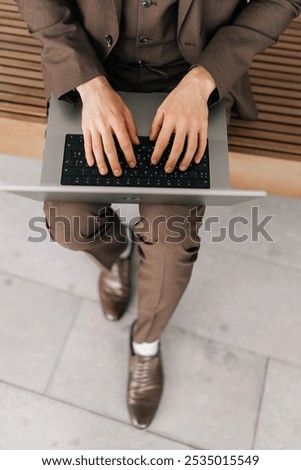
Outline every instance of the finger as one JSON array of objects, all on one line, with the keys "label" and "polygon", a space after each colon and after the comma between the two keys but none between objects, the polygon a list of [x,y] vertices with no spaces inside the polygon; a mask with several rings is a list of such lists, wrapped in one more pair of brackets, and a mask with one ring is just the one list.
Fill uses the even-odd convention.
[{"label": "finger", "polygon": [[105,158],[103,147],[102,140],[100,133],[96,130],[95,131],[92,135],[92,141],[93,151],[97,165],[99,171],[101,175],[106,175],[108,172],[108,168],[106,163]]},{"label": "finger", "polygon": [[131,112],[127,107],[124,114],[125,124],[126,128],[131,141],[134,145],[139,145],[140,143],[137,133],[137,128],[135,124],[133,116]]},{"label": "finger", "polygon": [[207,122],[200,131],[199,133],[198,146],[194,159],[195,163],[199,164],[204,155],[207,144],[207,133],[208,127]]},{"label": "finger", "polygon": [[119,125],[119,128],[116,129],[115,132],[116,137],[123,152],[126,160],[129,166],[129,167],[134,168],[136,165],[136,160],[133,148],[133,145],[130,139],[127,129],[125,125],[123,126]]},{"label": "finger", "polygon": [[112,129],[106,129],[102,134],[102,138],[104,151],[108,161],[113,173],[116,177],[121,176],[122,172],[121,168],[117,154],[116,148],[112,133]]},{"label": "finger", "polygon": [[164,168],[167,173],[171,173],[174,169],[179,158],[183,150],[185,144],[186,134],[186,130],[183,126],[183,128],[177,129],[176,130],[174,139],[171,151],[167,161]]},{"label": "finger", "polygon": [[151,157],[151,163],[153,164],[157,164],[160,160],[170,140],[173,130],[173,126],[168,126],[163,124],[155,145],[154,150]]},{"label": "finger", "polygon": [[153,120],[151,127],[151,131],[149,139],[152,141],[157,139],[162,127],[164,119],[164,114],[159,108]]},{"label": "finger", "polygon": [[89,166],[93,166],[95,162],[94,155],[93,156],[92,138],[90,132],[91,131],[85,130],[83,128],[84,143],[85,155],[87,162]]},{"label": "finger", "polygon": [[181,171],[185,171],[187,169],[191,162],[197,150],[198,146],[198,133],[196,128],[194,132],[191,130],[187,137],[187,144],[185,153],[181,162],[179,168]]}]

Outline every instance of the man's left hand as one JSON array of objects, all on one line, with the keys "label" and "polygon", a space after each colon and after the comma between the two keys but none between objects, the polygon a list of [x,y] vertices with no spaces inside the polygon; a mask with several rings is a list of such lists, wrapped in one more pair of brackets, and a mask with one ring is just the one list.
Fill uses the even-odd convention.
[{"label": "man's left hand", "polygon": [[190,70],[177,86],[167,97],[159,107],[152,124],[150,140],[156,140],[155,147],[151,159],[152,164],[156,164],[160,161],[173,133],[174,137],[172,148],[164,169],[168,173],[173,171],[183,151],[186,141],[185,153],[180,163],[180,170],[185,171],[193,159],[196,163],[200,162],[204,154],[207,142],[208,114],[208,107],[207,102],[211,92],[215,89],[216,85],[214,80],[207,70],[200,66],[197,66]]}]

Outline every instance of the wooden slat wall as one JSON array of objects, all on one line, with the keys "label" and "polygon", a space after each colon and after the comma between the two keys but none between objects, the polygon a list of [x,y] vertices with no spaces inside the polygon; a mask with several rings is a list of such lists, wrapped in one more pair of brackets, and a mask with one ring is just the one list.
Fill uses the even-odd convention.
[{"label": "wooden slat wall", "polygon": [[250,70],[251,83],[259,113],[257,121],[245,121],[233,118],[229,130],[229,147],[232,152],[292,160],[301,161],[301,135],[300,131],[301,125],[301,16],[291,23],[290,27],[282,34],[278,43],[257,56]]},{"label": "wooden slat wall", "polygon": [[[229,148],[233,152],[295,160],[301,160],[301,139],[300,135],[301,111],[301,18],[295,19],[281,37],[279,43],[257,56],[250,70],[251,82],[259,112],[258,121],[244,121],[237,119],[233,119],[229,130]],[[0,116],[15,119],[40,123],[46,123],[45,100],[42,80],[40,59],[41,49],[39,42],[28,36],[26,26],[19,15],[17,7],[13,0],[0,0],[0,72],[1,76],[0,99]]]},{"label": "wooden slat wall", "polygon": [[43,85],[41,69],[41,44],[36,40],[29,37],[26,26],[19,14],[16,3],[12,0],[0,0],[0,74],[1,78],[0,85],[0,116],[3,118],[40,123],[46,123],[46,103]]}]

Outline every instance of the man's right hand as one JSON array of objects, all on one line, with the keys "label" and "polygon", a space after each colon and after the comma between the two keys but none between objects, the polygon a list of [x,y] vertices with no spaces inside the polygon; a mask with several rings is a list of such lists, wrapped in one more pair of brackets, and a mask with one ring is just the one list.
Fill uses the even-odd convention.
[{"label": "man's right hand", "polygon": [[111,168],[115,176],[120,176],[122,172],[118,158],[113,136],[115,135],[124,154],[128,165],[133,169],[136,165],[136,160],[133,149],[133,144],[138,145],[139,141],[136,128],[132,114],[122,99],[112,88],[107,80],[105,76],[99,76],[77,87],[79,93],[83,104],[82,115],[82,129],[84,137],[84,141],[86,157],[89,166],[93,166],[96,161],[100,174],[105,175],[108,171],[108,163]]}]

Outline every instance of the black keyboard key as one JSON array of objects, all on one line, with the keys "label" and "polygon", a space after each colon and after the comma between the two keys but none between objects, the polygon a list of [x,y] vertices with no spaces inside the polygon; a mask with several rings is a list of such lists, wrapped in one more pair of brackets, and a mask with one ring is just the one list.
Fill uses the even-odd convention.
[{"label": "black keyboard key", "polygon": [[80,185],[84,184],[83,182],[83,178],[79,177],[75,177],[74,179],[73,177],[73,184],[76,185]]},{"label": "black keyboard key", "polygon": [[63,172],[64,176],[76,176],[74,177],[78,176],[78,173],[76,168],[70,168],[66,167],[68,168],[64,168]]}]

